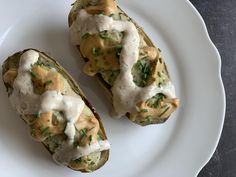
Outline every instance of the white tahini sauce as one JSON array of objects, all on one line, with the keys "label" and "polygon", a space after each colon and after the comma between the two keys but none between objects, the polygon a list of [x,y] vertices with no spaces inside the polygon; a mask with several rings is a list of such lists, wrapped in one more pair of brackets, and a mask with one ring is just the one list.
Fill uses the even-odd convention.
[{"label": "white tahini sauce", "polygon": [[79,145],[76,149],[73,144],[73,141],[67,141],[67,143],[57,149],[57,150],[53,155],[54,160],[60,164],[68,165],[68,163],[72,160],[78,159],[79,158],[96,152],[100,152],[105,150],[110,149],[110,145],[108,141],[106,140],[102,140],[104,141],[99,141],[86,146],[87,147],[79,147]]},{"label": "white tahini sauce", "polygon": [[106,16],[102,15],[92,15],[87,13],[86,10],[82,9],[83,10],[79,10],[76,21],[75,20],[70,29],[70,34],[72,41],[74,45],[80,45],[82,36],[87,33],[94,34],[105,30],[110,31],[114,30],[122,32],[125,32],[125,36],[122,42],[123,46],[120,56],[120,73],[117,78],[111,90],[113,95],[113,104],[119,118],[124,115],[128,112],[132,113],[137,112],[136,103],[141,100],[145,100],[149,99],[154,96],[158,93],[162,93],[168,97],[175,98],[175,90],[173,85],[170,81],[158,87],[158,85],[154,83],[146,87],[142,88],[135,85],[131,71],[134,64],[138,61],[139,53],[140,36],[135,26],[132,22],[126,21],[119,21],[115,20],[111,17]]},{"label": "white tahini sauce", "polygon": [[101,151],[106,150],[110,148],[110,144],[107,140],[98,142],[90,145],[86,147],[73,147],[74,140],[76,133],[75,123],[84,109],[85,104],[79,95],[73,96],[69,96],[63,95],[59,92],[55,91],[47,91],[41,95],[35,94],[33,88],[30,71],[33,64],[37,62],[39,57],[39,53],[33,50],[29,50],[21,55],[19,64],[18,73],[13,85],[13,91],[10,97],[11,103],[20,115],[27,114],[31,114],[44,113],[49,112],[55,110],[63,112],[67,120],[67,124],[64,132],[68,137],[65,143],[58,147],[53,155],[53,159],[58,163],[68,165],[69,162],[83,156],[88,155],[92,153]]},{"label": "white tahini sauce", "polygon": [[31,69],[31,65],[32,65],[38,61],[39,56],[38,52],[37,52],[33,50],[29,50],[21,55],[19,63],[18,73],[13,85],[13,91],[10,97],[10,101],[12,105],[17,111],[20,115],[27,114],[36,114],[39,108],[38,99],[39,99],[39,95],[34,94],[33,87],[29,70]]}]

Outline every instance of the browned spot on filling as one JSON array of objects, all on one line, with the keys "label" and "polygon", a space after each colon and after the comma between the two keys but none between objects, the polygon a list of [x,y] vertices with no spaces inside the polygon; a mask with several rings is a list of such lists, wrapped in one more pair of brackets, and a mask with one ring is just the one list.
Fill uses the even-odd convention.
[{"label": "browned spot on filling", "polygon": [[99,0],[98,4],[96,5],[92,5],[87,7],[86,10],[88,13],[93,14],[103,14],[108,16],[117,12],[118,8],[117,10],[117,5],[116,1],[112,0]]}]

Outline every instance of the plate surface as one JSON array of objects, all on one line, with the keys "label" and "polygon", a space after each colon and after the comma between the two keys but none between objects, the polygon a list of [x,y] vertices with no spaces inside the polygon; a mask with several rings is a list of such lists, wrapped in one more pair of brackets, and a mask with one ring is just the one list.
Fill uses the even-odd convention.
[{"label": "plate surface", "polygon": [[[177,94],[181,101],[181,107],[165,124],[143,127],[133,124],[126,119],[114,120],[109,118],[108,110],[111,106],[103,91],[96,81],[84,75],[81,71],[84,63],[79,59],[77,50],[70,44],[67,23],[67,18],[72,0],[54,2],[49,0],[14,0],[8,1],[0,0],[1,4],[0,11],[0,59],[1,63],[10,55],[26,48],[36,48],[49,54],[58,60],[80,84],[85,93],[102,117],[112,147],[109,160],[103,168],[91,174],[86,174],[82,176],[97,177],[107,176],[118,177],[152,176],[169,177],[194,177],[211,157],[219,140],[223,124],[225,111],[225,95],[220,73],[221,60],[217,50],[210,40],[203,20],[193,6],[187,0],[151,0],[147,2],[140,0],[119,0],[120,6],[136,21],[140,24],[151,37],[156,45],[162,49],[170,73],[176,88]],[[50,155],[44,147],[30,138],[25,123],[16,115],[9,102],[2,82],[0,82],[0,113],[0,149],[1,153],[0,168],[0,176],[15,177],[13,176],[36,177],[48,176],[53,177],[70,177],[82,175],[67,168],[56,165],[52,160]]]}]

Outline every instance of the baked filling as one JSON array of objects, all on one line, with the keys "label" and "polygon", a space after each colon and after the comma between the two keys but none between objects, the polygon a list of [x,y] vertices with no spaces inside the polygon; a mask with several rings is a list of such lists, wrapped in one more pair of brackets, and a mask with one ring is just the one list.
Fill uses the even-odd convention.
[{"label": "baked filling", "polygon": [[72,14],[73,22],[70,28],[71,39],[73,44],[79,46],[82,56],[88,60],[84,67],[84,72],[91,76],[98,75],[102,77],[105,82],[109,85],[112,96],[114,109],[119,117],[129,114],[130,120],[142,125],[146,125],[154,123],[162,123],[176,110],[179,105],[179,100],[176,96],[174,87],[169,77],[164,60],[161,54],[161,50],[148,44],[143,36],[141,31],[134,24],[118,7],[116,1],[112,0],[81,0],[76,2],[72,10]]}]

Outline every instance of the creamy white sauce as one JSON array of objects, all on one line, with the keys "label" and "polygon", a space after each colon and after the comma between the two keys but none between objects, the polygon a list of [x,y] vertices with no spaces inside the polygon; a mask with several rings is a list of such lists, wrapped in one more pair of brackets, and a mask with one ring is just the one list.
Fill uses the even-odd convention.
[{"label": "creamy white sauce", "polygon": [[20,115],[27,114],[34,114],[38,112],[39,106],[38,102],[39,96],[33,93],[33,87],[30,74],[29,71],[31,69],[31,65],[32,65],[38,61],[39,56],[38,52],[37,52],[33,50],[29,50],[21,55],[19,65],[17,77],[15,78],[13,86],[13,91],[10,97],[10,101],[12,105],[17,111]]},{"label": "creamy white sauce", "polygon": [[163,93],[165,95],[170,98],[175,98],[175,90],[173,84],[170,82],[165,83],[159,87],[156,83],[154,83],[146,87],[142,88],[135,85],[131,71],[134,64],[138,61],[139,53],[140,37],[138,32],[135,26],[132,22],[126,21],[119,21],[115,20],[111,17],[106,16],[102,15],[92,15],[87,13],[86,10],[82,9],[83,10],[79,10],[76,20],[72,25],[70,29],[70,34],[72,41],[73,45],[79,45],[81,42],[82,36],[87,33],[94,34],[105,30],[110,31],[114,30],[122,32],[125,32],[125,36],[122,42],[123,46],[120,56],[120,73],[115,81],[113,86],[111,90],[112,91],[114,108],[120,118],[128,112],[132,113],[137,112],[136,104],[138,101],[145,100],[149,99],[159,93]]},{"label": "creamy white sauce", "polygon": [[76,146],[75,148],[72,141],[68,141],[64,146],[59,147],[55,153],[53,155],[54,160],[60,164],[67,165],[71,160],[75,160],[81,157],[92,154],[93,153],[100,152],[105,150],[110,149],[110,145],[108,141],[106,140],[102,140],[104,141],[99,141],[95,143],[93,143],[84,147],[79,147],[79,145],[76,149]]},{"label": "creamy white sauce", "polygon": [[67,121],[67,124],[64,132],[68,138],[60,147],[56,149],[53,155],[54,160],[60,163],[67,165],[70,161],[83,156],[88,155],[92,153],[101,151],[106,150],[110,148],[109,142],[105,140],[95,144],[92,144],[86,147],[75,148],[73,144],[76,133],[75,122],[76,122],[83,110],[85,105],[84,101],[82,100],[80,96],[73,93],[72,96],[63,95],[59,92],[55,91],[47,91],[41,95],[34,94],[34,91],[30,73],[31,68],[33,64],[37,62],[39,56],[38,52],[33,50],[29,50],[21,55],[19,64],[18,73],[13,85],[13,92],[10,97],[10,100],[12,104],[16,109],[19,114],[31,114],[46,113],[54,110],[63,112]]}]

